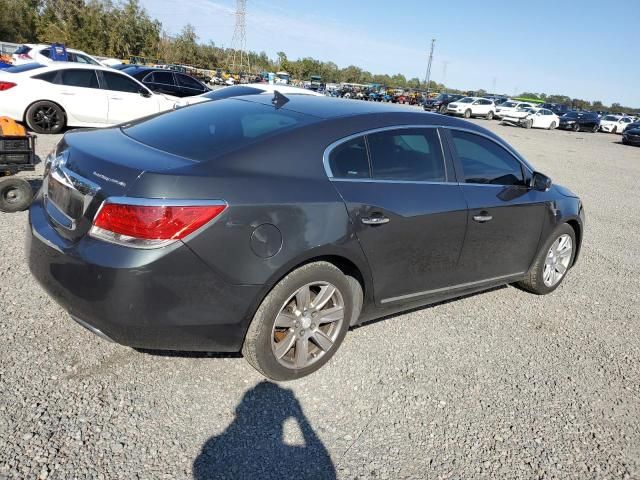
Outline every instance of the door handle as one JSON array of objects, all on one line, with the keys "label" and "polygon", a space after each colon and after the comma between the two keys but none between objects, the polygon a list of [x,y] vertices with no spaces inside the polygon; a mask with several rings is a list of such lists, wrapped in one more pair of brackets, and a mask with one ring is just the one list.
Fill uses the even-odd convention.
[{"label": "door handle", "polygon": [[108,97],[112,100],[122,100],[122,97]]},{"label": "door handle", "polygon": [[63,95],[71,96],[75,95],[75,93],[66,91],[61,92],[62,94]]},{"label": "door handle", "polygon": [[491,221],[493,217],[487,212],[484,212],[484,211],[479,214],[473,216],[473,220],[479,223],[485,223]]},{"label": "door handle", "polygon": [[371,217],[365,217],[361,218],[361,222],[366,225],[382,225],[387,223],[391,220],[390,219],[384,216],[375,216]]}]

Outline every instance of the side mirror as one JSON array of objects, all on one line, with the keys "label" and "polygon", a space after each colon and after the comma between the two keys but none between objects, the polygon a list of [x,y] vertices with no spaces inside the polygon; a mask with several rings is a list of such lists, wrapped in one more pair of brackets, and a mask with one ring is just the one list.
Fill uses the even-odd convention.
[{"label": "side mirror", "polygon": [[542,192],[546,192],[551,188],[552,184],[552,180],[547,176],[539,172],[534,172],[531,181],[530,186],[531,188]]},{"label": "side mirror", "polygon": [[149,98],[153,95],[150,92],[144,89],[140,89],[139,92],[140,95],[145,98]]}]

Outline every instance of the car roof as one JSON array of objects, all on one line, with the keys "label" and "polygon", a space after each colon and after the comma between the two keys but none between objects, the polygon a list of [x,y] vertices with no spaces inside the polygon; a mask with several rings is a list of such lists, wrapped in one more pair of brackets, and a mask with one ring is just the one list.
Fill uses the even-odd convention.
[{"label": "car roof", "polygon": [[[51,48],[52,44],[30,44],[26,43],[22,45],[29,47],[33,49],[46,48]],[[65,47],[66,51],[68,52],[77,53],[81,53],[87,55],[91,55],[81,50]]]},{"label": "car roof", "polygon": [[73,68],[74,69],[88,69],[114,72],[116,70],[112,68],[100,65],[94,65],[82,64],[74,62],[56,62],[42,66],[47,70],[57,70]]}]

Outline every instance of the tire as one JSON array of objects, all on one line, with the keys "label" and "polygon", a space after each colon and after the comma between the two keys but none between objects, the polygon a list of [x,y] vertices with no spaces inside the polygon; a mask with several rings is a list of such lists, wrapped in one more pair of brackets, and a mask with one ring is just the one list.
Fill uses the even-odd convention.
[{"label": "tire", "polygon": [[611,131],[612,135],[613,134],[617,133],[617,126],[614,126],[612,130]]},{"label": "tire", "polygon": [[492,120],[494,117],[494,113],[493,111],[489,111],[486,116],[486,120]]},{"label": "tire", "polygon": [[464,113],[463,115],[465,119],[469,119],[471,116],[471,110],[469,109],[467,109]]},{"label": "tire", "polygon": [[579,132],[580,130],[580,125],[576,122],[573,127],[573,131],[575,132]]},{"label": "tire", "polygon": [[[572,227],[565,223],[556,228],[544,244],[538,253],[532,267],[523,281],[517,283],[518,286],[532,293],[540,295],[544,295],[552,292],[561,284],[572,265],[575,257],[576,247],[576,240],[575,233]],[[559,266],[565,257],[569,257],[563,274],[552,284],[545,283],[545,267],[550,254],[550,250],[556,245],[556,241],[567,236],[571,239],[571,250],[568,255],[562,256],[556,256]]]},{"label": "tire", "polygon": [[58,105],[49,101],[40,101],[31,105],[27,110],[25,116],[26,122],[30,129],[37,133],[44,134],[56,134],[61,132],[66,125],[66,116],[64,110]]},{"label": "tire", "polygon": [[533,121],[531,119],[524,121],[524,128],[529,129],[533,128],[532,127]]},{"label": "tire", "polygon": [[551,123],[548,129],[550,130],[554,130],[557,126],[555,121]]},{"label": "tire", "polygon": [[445,105],[441,105],[438,111],[440,112],[438,113],[445,114],[447,110],[447,106]]},{"label": "tire", "polygon": [[[327,262],[313,262],[305,265],[291,272],[276,284],[264,299],[255,314],[248,329],[242,350],[244,357],[255,369],[268,378],[277,381],[288,381],[306,376],[321,368],[335,353],[343,340],[350,325],[354,320],[354,297],[357,292],[353,283],[335,266]],[[319,311],[312,304],[324,287],[334,287],[335,291]],[[342,306],[342,318],[319,325],[315,324],[324,312],[327,319],[327,311],[339,313]],[[308,292],[307,301],[299,301],[297,294],[300,290]],[[301,307],[306,305],[310,314],[304,315],[297,311],[299,302]],[[308,349],[298,360],[298,353],[303,351],[305,343]],[[327,339],[331,340],[323,349],[320,345]],[[276,318],[280,318],[280,325],[276,325]],[[281,357],[275,356],[279,349]],[[317,333],[321,328],[324,335]],[[356,307],[359,315],[360,306]]]},{"label": "tire", "polygon": [[595,125],[591,131],[593,133],[594,133],[598,132],[599,128],[599,125]]},{"label": "tire", "polygon": [[26,210],[29,206],[33,198],[33,191],[31,186],[25,179],[13,177],[7,177],[9,178],[0,179],[0,211],[10,213]]}]

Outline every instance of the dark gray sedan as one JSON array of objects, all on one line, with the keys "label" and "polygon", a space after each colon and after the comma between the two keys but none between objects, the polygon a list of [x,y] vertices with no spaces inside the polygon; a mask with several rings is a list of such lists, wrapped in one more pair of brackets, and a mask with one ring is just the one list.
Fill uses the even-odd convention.
[{"label": "dark gray sedan", "polygon": [[335,353],[350,326],[389,314],[513,282],[534,293],[546,295],[558,287],[578,257],[583,235],[584,210],[577,196],[540,173],[503,140],[484,129],[463,120],[386,105],[298,95],[283,97],[279,94],[232,98],[202,103],[113,128],[67,133],[48,161],[43,186],[30,210],[29,267],[41,284],[74,319],[98,335],[137,348],[213,351],[241,351],[252,365],[271,379],[285,380],[301,377],[319,369]]}]

